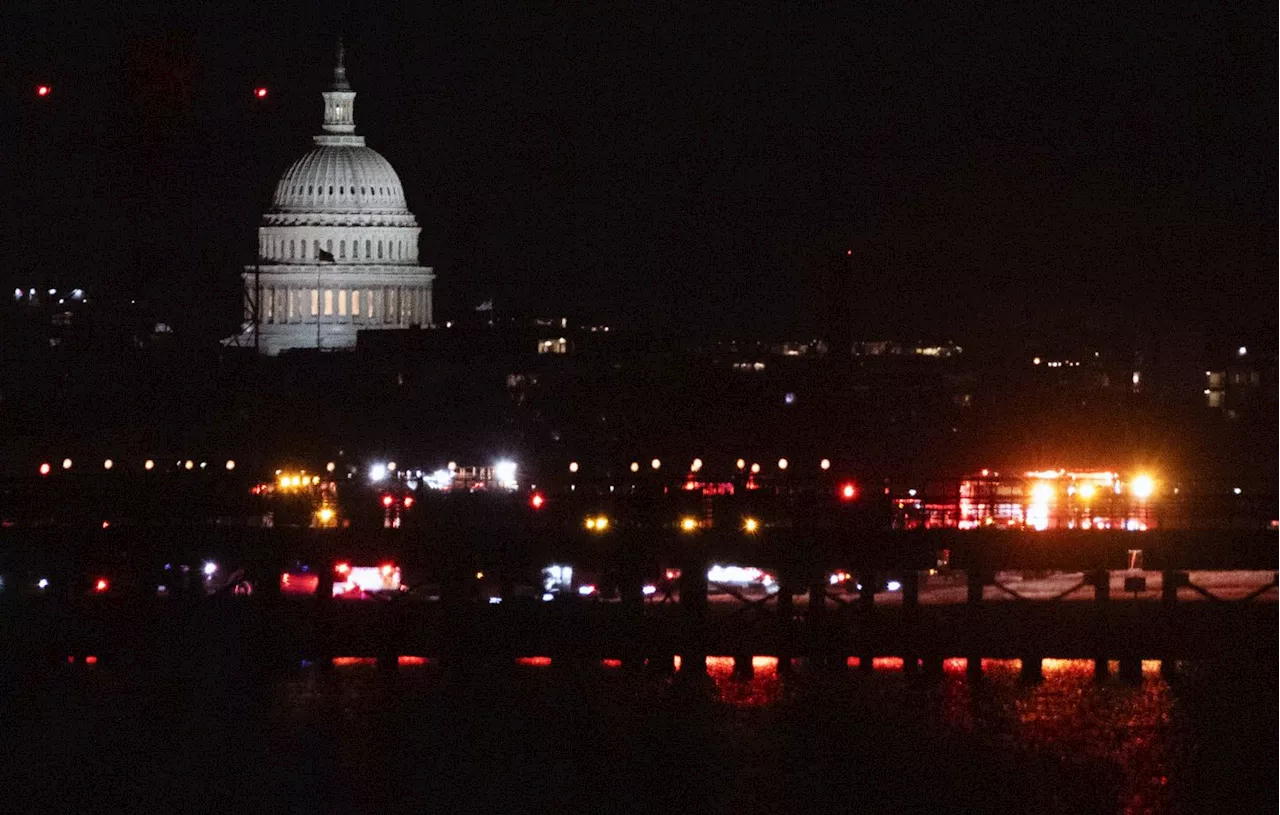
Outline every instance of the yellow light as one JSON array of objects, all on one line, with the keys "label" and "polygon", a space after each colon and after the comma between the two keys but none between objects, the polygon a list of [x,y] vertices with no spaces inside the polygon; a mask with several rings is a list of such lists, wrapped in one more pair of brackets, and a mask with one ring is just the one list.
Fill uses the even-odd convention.
[{"label": "yellow light", "polygon": [[184,465],[184,469],[191,470],[194,468],[194,464],[193,460],[187,460]]},{"label": "yellow light", "polygon": [[290,485],[290,479],[287,475],[282,475],[278,477],[278,486],[282,489],[287,489]]},{"label": "yellow light", "polygon": [[114,463],[112,459],[106,459],[104,462],[104,469],[108,470],[112,469]]},{"label": "yellow light", "polygon": [[692,462],[690,468],[691,472],[699,472],[703,465],[703,461],[699,458],[695,458]]},{"label": "yellow light", "polygon": [[65,458],[62,462],[63,469],[70,469],[73,463],[70,458]]},{"label": "yellow light", "polygon": [[596,527],[597,531],[604,531],[608,527],[609,523],[609,519],[605,516],[599,516],[596,520]]},{"label": "yellow light", "polygon": [[661,467],[661,462],[658,458],[654,458],[651,462],[652,469],[657,470]]},{"label": "yellow light", "polygon": [[1052,486],[1045,482],[1037,482],[1032,489],[1032,497],[1035,502],[1041,504],[1045,504],[1051,501],[1054,496],[1054,491]]},{"label": "yellow light", "polygon": [[584,524],[586,529],[590,530],[594,530],[595,526],[595,518],[590,516],[585,519]]},{"label": "yellow light", "polygon": [[746,464],[745,459],[739,458],[736,462],[737,469],[741,470],[745,468]]},{"label": "yellow light", "polygon": [[639,462],[632,462],[629,468],[632,473],[639,472]]},{"label": "yellow light", "polygon": [[330,523],[335,518],[335,513],[333,509],[328,507],[323,507],[318,511],[317,516],[321,523],[326,524]]},{"label": "yellow light", "polygon": [[825,471],[829,469],[831,465],[830,459],[823,458],[820,463],[820,468]]},{"label": "yellow light", "polygon": [[579,469],[579,465],[578,462],[574,461],[569,463],[569,468],[568,468],[571,473],[577,473]]},{"label": "yellow light", "polygon": [[318,485],[320,482],[320,478],[318,475],[312,477],[312,481],[311,481],[313,485]]},{"label": "yellow light", "polygon": [[149,471],[154,469],[155,464],[154,460],[147,459],[144,464],[144,469]]},{"label": "yellow light", "polygon": [[233,460],[227,460],[225,466],[228,471],[234,470],[236,466],[236,462]]},{"label": "yellow light", "polygon": [[744,519],[743,527],[744,531],[750,534],[756,533],[759,529],[760,524],[758,520],[752,517],[748,517]]},{"label": "yellow light", "polygon": [[686,532],[692,532],[697,530],[699,524],[696,518],[686,516],[680,520],[680,525],[681,529]]},{"label": "yellow light", "polygon": [[1135,477],[1130,484],[1130,488],[1134,496],[1140,500],[1148,498],[1154,493],[1155,487],[1155,483],[1150,475],[1142,474]]},{"label": "yellow light", "polygon": [[326,464],[326,471],[331,473],[335,471],[336,467],[336,462],[331,461]]},{"label": "yellow light", "polygon": [[777,465],[780,470],[786,470],[789,465],[788,459],[784,458],[780,458]]},{"label": "yellow light", "polygon": [[482,571],[477,571],[475,574],[475,579],[479,580],[484,578],[484,572]]},{"label": "yellow light", "polygon": [[757,474],[760,472],[761,468],[759,463],[752,463],[750,470],[752,474]]},{"label": "yellow light", "polygon": [[1082,500],[1088,500],[1094,497],[1096,490],[1095,486],[1089,482],[1082,482],[1077,489],[1077,493]]}]

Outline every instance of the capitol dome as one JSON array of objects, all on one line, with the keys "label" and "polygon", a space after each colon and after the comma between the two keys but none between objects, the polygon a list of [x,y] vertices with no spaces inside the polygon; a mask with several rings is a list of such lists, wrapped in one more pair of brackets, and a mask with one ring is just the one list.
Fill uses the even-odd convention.
[{"label": "capitol dome", "polygon": [[314,146],[287,169],[277,182],[270,209],[264,213],[259,231],[258,262],[244,270],[246,329],[228,342],[249,343],[268,355],[295,348],[354,348],[357,332],[431,325],[433,270],[418,264],[418,223],[407,207],[403,186],[391,164],[355,133],[354,93],[347,79],[341,43],[331,85],[324,93],[323,132],[313,137]]},{"label": "capitol dome", "polygon": [[272,202],[272,213],[324,212],[367,213],[380,212],[406,214],[407,207],[400,179],[388,161],[376,151],[366,146],[319,145],[292,164],[278,182]]}]

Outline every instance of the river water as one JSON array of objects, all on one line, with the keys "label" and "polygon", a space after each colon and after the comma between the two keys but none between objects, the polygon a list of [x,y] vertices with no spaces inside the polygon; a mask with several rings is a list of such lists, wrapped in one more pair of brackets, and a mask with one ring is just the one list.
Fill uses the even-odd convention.
[{"label": "river water", "polygon": [[2,730],[4,797],[20,811],[207,810],[334,812],[917,812],[1172,813],[1276,811],[1277,715],[1276,665],[1235,672],[1223,665],[1185,665],[1170,682],[1148,665],[1139,684],[1095,680],[1088,661],[1045,661],[1044,682],[1023,684],[1016,662],[986,661],[982,680],[966,677],[963,661],[949,661],[941,678],[907,677],[894,660],[878,660],[873,671],[816,672],[800,665],[794,676],[780,677],[774,660],[757,657],[754,679],[733,678],[729,659],[711,658],[706,684],[681,682],[655,671],[627,672],[610,662],[566,667],[539,660],[447,670],[433,662],[410,659],[396,672],[381,671],[364,660],[346,659],[329,672],[304,664],[255,680],[213,669],[152,674],[105,664],[72,665],[39,679],[10,676]]}]

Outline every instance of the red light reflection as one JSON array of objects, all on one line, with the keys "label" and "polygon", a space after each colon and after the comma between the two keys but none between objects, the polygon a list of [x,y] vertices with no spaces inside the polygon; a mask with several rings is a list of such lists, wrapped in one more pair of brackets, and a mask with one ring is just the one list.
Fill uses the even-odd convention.
[{"label": "red light reflection", "polygon": [[521,657],[517,659],[517,664],[524,666],[543,667],[551,666],[551,658],[543,656],[536,656],[534,657]]}]

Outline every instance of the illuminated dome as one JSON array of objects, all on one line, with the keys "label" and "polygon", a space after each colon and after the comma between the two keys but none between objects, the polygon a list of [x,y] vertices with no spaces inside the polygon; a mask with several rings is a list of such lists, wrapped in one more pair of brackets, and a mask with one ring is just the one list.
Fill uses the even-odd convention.
[{"label": "illuminated dome", "polygon": [[407,207],[403,186],[391,164],[355,133],[354,104],[356,95],[347,80],[341,42],[331,85],[322,94],[324,101],[322,132],[313,137],[314,147],[288,168],[277,183],[270,209],[264,214],[258,232],[260,261],[244,270],[245,322],[243,332],[227,342],[250,344],[269,355],[297,348],[343,349],[355,347],[357,332],[431,325],[433,270],[418,264],[419,225]]},{"label": "illuminated dome", "polygon": [[299,159],[286,171],[277,184],[270,214],[325,213],[371,214],[378,213],[409,215],[400,179],[388,161],[376,151],[366,146],[318,144],[315,148]]}]

